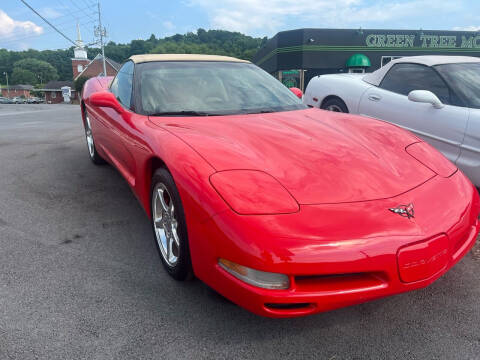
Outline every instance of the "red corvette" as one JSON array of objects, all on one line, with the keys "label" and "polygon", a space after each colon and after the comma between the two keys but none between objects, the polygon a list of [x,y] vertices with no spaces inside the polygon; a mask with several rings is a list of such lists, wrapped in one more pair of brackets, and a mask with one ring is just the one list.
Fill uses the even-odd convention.
[{"label": "red corvette", "polygon": [[478,232],[479,196],[469,180],[438,152],[415,136],[393,125],[352,115],[306,108],[296,96],[268,74],[249,62],[225,57],[193,55],[137,55],[126,61],[115,78],[92,78],[85,84],[81,105],[89,154],[95,164],[109,162],[123,175],[151,219],[155,242],[166,271],[176,279],[182,280],[194,275],[235,303],[257,314],[273,317],[287,317],[311,314],[424,287],[436,280],[462,258],[474,244]]}]

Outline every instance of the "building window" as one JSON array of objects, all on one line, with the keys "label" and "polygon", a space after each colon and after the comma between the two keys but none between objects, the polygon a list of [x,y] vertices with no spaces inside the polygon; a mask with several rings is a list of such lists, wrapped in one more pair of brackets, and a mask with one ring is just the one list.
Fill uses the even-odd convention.
[{"label": "building window", "polygon": [[83,65],[78,65],[77,68],[78,73],[81,73],[83,70]]},{"label": "building window", "polygon": [[403,57],[401,56],[382,56],[381,59],[381,67],[385,66],[387,64],[391,61]]},{"label": "building window", "polygon": [[365,68],[357,67],[359,68],[349,68],[348,71],[350,73],[358,73],[362,74],[365,73]]},{"label": "building window", "polygon": [[53,99],[56,98],[56,92],[52,92],[51,94],[51,98]]}]

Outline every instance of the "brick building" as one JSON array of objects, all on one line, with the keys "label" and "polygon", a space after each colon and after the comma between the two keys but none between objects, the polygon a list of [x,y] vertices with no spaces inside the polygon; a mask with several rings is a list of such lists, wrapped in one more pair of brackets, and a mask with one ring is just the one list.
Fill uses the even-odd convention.
[{"label": "brick building", "polygon": [[[88,62],[85,66],[83,61],[77,59],[72,59],[73,72],[74,76],[73,77],[76,81],[79,77],[84,76],[90,78],[90,77],[103,76],[103,58],[101,54],[99,54],[91,61],[88,60]],[[106,57],[106,76],[115,76],[122,65]],[[78,72],[79,69],[82,69],[82,71]]]},{"label": "brick building", "polygon": [[70,87],[71,91],[70,100],[75,103],[78,97],[74,88],[74,83],[71,81],[49,81],[42,90],[45,94],[45,102],[54,104],[63,103],[64,99],[62,92],[62,88],[66,87]]},{"label": "brick building", "polygon": [[6,97],[10,98],[19,97],[23,96],[23,97],[27,98],[31,97],[31,91],[33,90],[33,86],[31,85],[12,85],[7,88],[1,88],[0,93],[2,97]]}]

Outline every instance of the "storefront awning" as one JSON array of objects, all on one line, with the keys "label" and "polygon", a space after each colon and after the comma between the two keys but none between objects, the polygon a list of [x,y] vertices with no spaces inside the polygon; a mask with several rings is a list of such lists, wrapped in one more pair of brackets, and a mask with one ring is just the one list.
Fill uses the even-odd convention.
[{"label": "storefront awning", "polygon": [[370,59],[366,56],[362,54],[354,54],[347,60],[346,65],[347,68],[358,67],[370,67],[371,65]]}]

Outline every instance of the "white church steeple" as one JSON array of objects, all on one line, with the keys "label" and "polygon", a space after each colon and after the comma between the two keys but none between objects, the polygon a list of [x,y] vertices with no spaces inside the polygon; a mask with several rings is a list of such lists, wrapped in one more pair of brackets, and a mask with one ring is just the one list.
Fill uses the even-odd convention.
[{"label": "white church steeple", "polygon": [[74,58],[77,59],[83,59],[87,60],[88,59],[87,55],[87,51],[85,49],[84,44],[81,37],[80,28],[78,22],[77,23],[77,35],[76,46],[74,49]]}]

